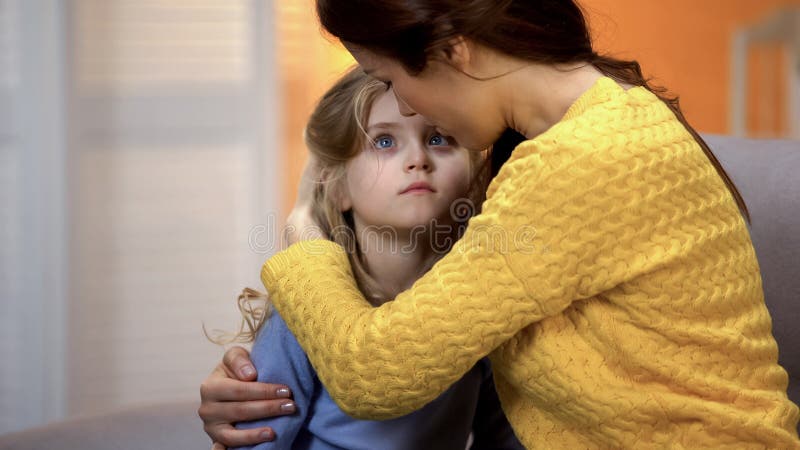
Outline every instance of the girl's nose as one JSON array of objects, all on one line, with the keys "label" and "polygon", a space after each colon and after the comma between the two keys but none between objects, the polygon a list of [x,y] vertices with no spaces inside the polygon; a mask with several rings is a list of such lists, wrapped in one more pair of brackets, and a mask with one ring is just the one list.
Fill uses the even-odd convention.
[{"label": "girl's nose", "polygon": [[432,167],[432,165],[427,152],[421,145],[414,145],[408,149],[405,164],[405,168],[407,172],[415,170],[430,171]]}]

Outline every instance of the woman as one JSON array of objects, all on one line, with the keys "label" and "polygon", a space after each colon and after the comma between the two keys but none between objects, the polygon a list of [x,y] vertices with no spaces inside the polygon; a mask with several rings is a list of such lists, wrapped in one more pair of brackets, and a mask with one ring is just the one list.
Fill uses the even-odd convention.
[{"label": "woman", "polygon": [[[367,73],[392,85],[404,114],[421,114],[468,149],[480,151],[511,127],[525,136],[490,186],[482,214],[473,219],[460,242],[409,290],[389,304],[373,310],[355,293],[342,251],[324,240],[300,242],[267,261],[261,276],[279,310],[316,367],[320,377],[342,409],[358,417],[392,417],[419,408],[457,379],[479,358],[490,355],[503,408],[522,443],[534,448],[727,447],[800,448],[796,431],[799,409],[786,398],[787,374],[777,363],[777,345],[772,337],[757,264],[744,219],[748,214],[739,194],[700,136],[684,121],[676,102],[658,96],[642,77],[637,64],[596,55],[581,10],[573,1],[383,1],[317,0],[317,7],[324,28],[342,41]],[[533,239],[517,240],[518,231],[528,225],[536,229]]]}]

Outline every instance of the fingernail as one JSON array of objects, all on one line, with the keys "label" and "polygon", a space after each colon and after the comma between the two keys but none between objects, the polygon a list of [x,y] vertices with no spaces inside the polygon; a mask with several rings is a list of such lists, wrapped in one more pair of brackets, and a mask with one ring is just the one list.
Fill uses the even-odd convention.
[{"label": "fingernail", "polygon": [[276,390],[276,396],[280,398],[287,398],[291,397],[291,393],[289,389],[287,388],[280,388]]},{"label": "fingernail", "polygon": [[241,367],[241,375],[244,377],[248,378],[254,375],[255,374],[255,370],[252,366],[248,365]]},{"label": "fingernail", "polygon": [[280,408],[282,412],[291,413],[295,412],[295,404],[291,402],[281,404]]},{"label": "fingernail", "polygon": [[259,435],[260,439],[270,440],[273,438],[272,431],[270,430],[263,430]]}]

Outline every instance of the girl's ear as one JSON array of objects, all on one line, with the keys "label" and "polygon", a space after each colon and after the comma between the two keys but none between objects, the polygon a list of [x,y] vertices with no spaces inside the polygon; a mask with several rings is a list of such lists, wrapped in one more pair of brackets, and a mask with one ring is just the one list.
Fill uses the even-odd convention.
[{"label": "girl's ear", "polygon": [[321,178],[327,182],[334,183],[330,187],[330,194],[335,203],[337,208],[342,212],[349,211],[352,207],[352,201],[346,186],[346,181],[344,176],[333,176],[332,170],[322,169]]},{"label": "girl's ear", "polygon": [[349,192],[343,182],[339,181],[334,188],[334,193],[338,207],[341,212],[345,212],[352,209],[352,201]]}]

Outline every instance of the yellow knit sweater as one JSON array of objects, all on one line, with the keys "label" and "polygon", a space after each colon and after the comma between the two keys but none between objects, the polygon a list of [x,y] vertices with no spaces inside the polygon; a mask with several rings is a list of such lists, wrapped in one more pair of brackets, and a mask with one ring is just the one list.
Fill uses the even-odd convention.
[{"label": "yellow knit sweater", "polygon": [[365,301],[354,282],[345,252],[337,245],[323,240],[301,242],[267,260],[261,277],[281,315],[298,338],[326,387],[342,409],[358,418],[389,418],[415,411],[437,396],[489,353],[503,407],[519,439],[529,448],[800,448],[797,436],[798,408],[786,398],[787,374],[777,363],[777,349],[764,301],[758,266],[747,228],[729,191],[700,148],[665,105],[643,87],[625,91],[609,78],[602,78],[574,104],[562,120],[545,133],[518,146],[490,186],[482,214],[472,219],[462,240],[410,289],[377,309]]}]

